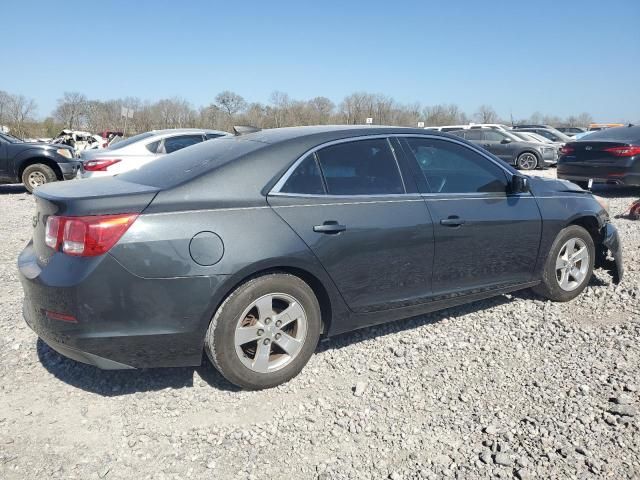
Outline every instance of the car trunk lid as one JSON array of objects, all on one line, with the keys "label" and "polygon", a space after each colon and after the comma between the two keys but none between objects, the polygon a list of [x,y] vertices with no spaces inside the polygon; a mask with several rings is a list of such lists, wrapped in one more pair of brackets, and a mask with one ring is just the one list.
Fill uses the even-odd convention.
[{"label": "car trunk lid", "polygon": [[52,248],[48,247],[45,242],[47,220],[51,215],[63,216],[79,216],[102,215],[125,213],[141,213],[151,202],[158,192],[158,188],[120,180],[115,177],[76,181],[58,182],[39,187],[35,190],[34,195],[36,202],[36,213],[32,220],[34,249],[40,264],[46,263],[55,252]]}]

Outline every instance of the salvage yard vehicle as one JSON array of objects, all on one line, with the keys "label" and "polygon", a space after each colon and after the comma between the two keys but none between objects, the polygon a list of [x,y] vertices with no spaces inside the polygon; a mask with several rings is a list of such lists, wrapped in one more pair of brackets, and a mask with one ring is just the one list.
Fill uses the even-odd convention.
[{"label": "salvage yard vehicle", "polygon": [[18,265],[25,296],[23,313],[29,326],[50,346],[65,356],[106,369],[201,365],[203,351],[227,380],[248,390],[274,387],[298,375],[313,353],[320,338],[531,287],[544,298],[566,302],[578,296],[588,284],[594,267],[608,268],[618,283],[623,273],[619,236],[600,200],[570,182],[527,177],[484,150],[455,136],[418,129],[394,127],[321,126],[273,129],[201,143],[115,177],[43,186],[37,190],[33,237],[19,256]]},{"label": "salvage yard vehicle", "polygon": [[107,148],[99,150],[87,150],[81,153],[82,166],[78,175],[81,178],[88,178],[100,176],[111,176],[142,167],[142,166],[159,158],[168,153],[172,153],[188,146],[231,134],[223,131],[203,129],[186,129],[171,129],[146,132],[111,144]]},{"label": "salvage yard vehicle", "polygon": [[37,142],[26,142],[7,133],[0,133],[0,183],[23,183],[28,192],[32,192],[37,187],[44,184],[76,177],[80,164],[74,156],[74,150],[70,147],[62,145],[55,145]]},{"label": "salvage yard vehicle", "polygon": [[640,126],[630,126],[624,127],[616,127],[594,132],[576,141],[568,143],[562,148],[557,171],[558,178],[570,180],[583,187],[587,186],[589,182],[633,186],[640,186]]},{"label": "salvage yard vehicle", "polygon": [[541,143],[537,141],[526,141],[515,135],[515,133],[489,128],[482,128],[480,129],[472,129],[449,132],[452,134],[466,139],[484,148],[504,161],[523,170],[532,170],[539,167],[545,167],[557,163],[557,147]]},{"label": "salvage yard vehicle", "polygon": [[568,142],[572,140],[572,138],[561,132],[552,127],[546,126],[525,126],[519,125],[512,128],[515,130],[536,133],[554,142],[560,143],[564,143]]},{"label": "salvage yard vehicle", "polygon": [[106,145],[106,141],[99,135],[95,135],[88,132],[63,129],[58,136],[51,140],[51,144],[58,144],[70,146],[77,152],[81,152],[88,149],[104,148]]}]

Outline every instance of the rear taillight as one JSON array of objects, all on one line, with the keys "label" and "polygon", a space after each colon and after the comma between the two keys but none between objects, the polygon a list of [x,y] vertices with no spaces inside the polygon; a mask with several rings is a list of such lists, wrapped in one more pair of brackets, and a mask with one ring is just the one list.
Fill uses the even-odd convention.
[{"label": "rear taillight", "polygon": [[51,248],[58,250],[61,245],[64,253],[75,256],[95,256],[104,254],[112,248],[137,218],[139,214],[117,214],[113,215],[82,216],[74,217],[50,216],[47,220],[45,243]]},{"label": "rear taillight", "polygon": [[60,217],[56,216],[49,216],[46,223],[45,234],[45,244],[51,248],[57,250],[60,244],[60,235],[61,231],[60,226]]},{"label": "rear taillight", "polygon": [[629,157],[634,156],[640,154],[640,146],[619,146],[617,147],[612,147],[603,149],[603,151],[610,153],[615,156],[620,157]]},{"label": "rear taillight", "polygon": [[575,153],[575,148],[571,146],[565,145],[560,148],[560,153],[564,155],[570,155],[574,153]]},{"label": "rear taillight", "polygon": [[107,171],[108,168],[115,164],[120,162],[120,159],[100,159],[96,160],[90,160],[83,162],[83,167],[85,171]]}]

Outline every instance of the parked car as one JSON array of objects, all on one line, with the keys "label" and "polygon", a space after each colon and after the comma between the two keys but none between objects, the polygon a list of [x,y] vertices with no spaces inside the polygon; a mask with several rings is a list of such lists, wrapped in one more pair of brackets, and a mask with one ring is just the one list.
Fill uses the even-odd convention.
[{"label": "parked car", "polygon": [[596,130],[592,131],[588,131],[576,134],[572,139],[573,141],[578,140],[596,131]]},{"label": "parked car", "polygon": [[24,313],[27,324],[52,348],[71,358],[107,369],[200,365],[204,350],[217,369],[232,383],[250,389],[273,387],[297,375],[315,350],[320,335],[330,336],[362,327],[416,315],[528,287],[554,302],[574,299],[588,284],[594,265],[612,270],[616,283],[623,275],[618,235],[599,199],[569,182],[525,176],[473,144],[453,136],[417,129],[390,127],[323,126],[275,129],[203,143],[174,153],[115,177],[41,187],[37,191],[33,237],[19,256],[18,265],[25,296]]},{"label": "parked car", "polygon": [[552,127],[544,127],[546,128],[538,127],[514,127],[514,130],[529,132],[535,133],[545,137],[554,142],[563,143],[563,144],[572,140],[571,137],[568,136]]},{"label": "parked car", "polygon": [[444,132],[451,132],[459,130],[473,129],[486,128],[498,129],[499,130],[508,131],[509,127],[505,125],[501,124],[493,124],[472,123],[464,125],[457,125],[437,126],[423,127],[427,130],[432,130]]},{"label": "parked car", "polygon": [[79,168],[80,163],[74,156],[74,150],[70,147],[62,145],[54,145],[36,142],[26,142],[7,133],[0,133],[0,183],[23,183],[28,192],[32,192],[37,187],[46,183],[67,179],[74,178]]},{"label": "parked car", "polygon": [[51,144],[58,144],[70,146],[77,152],[81,152],[88,149],[104,148],[107,144],[106,140],[99,135],[88,132],[65,129],[63,129],[58,136],[51,140]]},{"label": "parked car", "polygon": [[584,187],[588,185],[589,180],[599,183],[640,186],[640,126],[630,126],[611,128],[591,133],[578,141],[567,143],[561,151],[557,173],[558,178],[568,179]]},{"label": "parked car", "polygon": [[577,133],[583,133],[587,130],[586,129],[579,127],[557,127],[557,130],[565,134],[570,137],[574,137]]},{"label": "parked car", "polygon": [[620,123],[593,123],[588,126],[588,131],[598,131],[603,130],[608,128],[612,128],[624,126],[624,124]]},{"label": "parked car", "polygon": [[557,163],[557,149],[553,146],[531,141],[525,141],[510,132],[486,128],[481,129],[475,129],[461,130],[451,133],[466,139],[484,148],[507,163],[523,170],[530,170],[540,167],[545,167]]},{"label": "parked car", "polygon": [[525,141],[531,141],[541,143],[547,146],[553,146],[556,150],[557,157],[559,155],[560,147],[564,146],[564,143],[558,142],[553,142],[547,138],[533,132],[524,131],[520,130],[511,130],[510,133],[520,138]]},{"label": "parked car", "polygon": [[82,161],[81,169],[79,173],[79,178],[87,178],[99,176],[111,176],[142,167],[144,165],[164,155],[201,142],[230,134],[222,131],[202,129],[169,129],[143,133],[114,143],[105,149],[83,151],[80,157]]}]

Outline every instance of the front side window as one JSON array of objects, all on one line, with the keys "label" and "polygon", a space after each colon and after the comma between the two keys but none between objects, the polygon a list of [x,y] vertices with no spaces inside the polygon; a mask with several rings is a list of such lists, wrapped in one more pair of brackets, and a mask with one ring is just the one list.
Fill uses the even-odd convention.
[{"label": "front side window", "polygon": [[484,133],[484,140],[487,141],[493,141],[498,142],[502,141],[505,137],[505,136],[495,130],[486,130],[482,133]]},{"label": "front side window", "polygon": [[507,177],[501,168],[480,154],[465,146],[445,140],[421,138],[406,138],[407,142],[412,153],[429,186],[431,193],[505,193],[507,186]]},{"label": "front side window", "polygon": [[164,141],[164,151],[168,154],[203,141],[203,138],[201,134],[195,135],[185,135],[166,138]]},{"label": "front side window", "polygon": [[326,147],[316,153],[322,173],[324,177],[327,191],[331,195],[369,195],[400,194],[405,192],[404,187],[394,155],[386,139],[369,139],[348,142]]},{"label": "front side window", "polygon": [[474,141],[478,141],[482,140],[483,136],[483,132],[480,130],[475,129],[471,129],[471,130],[466,131],[464,137],[468,140]]}]

